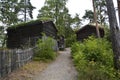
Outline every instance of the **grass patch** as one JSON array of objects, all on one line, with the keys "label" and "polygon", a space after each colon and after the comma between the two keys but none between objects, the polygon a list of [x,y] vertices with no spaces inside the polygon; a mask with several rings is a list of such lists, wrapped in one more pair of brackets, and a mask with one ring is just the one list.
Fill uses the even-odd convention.
[{"label": "grass patch", "polygon": [[16,70],[9,74],[6,78],[2,79],[0,79],[1,80],[33,80],[33,79],[35,76],[36,75],[41,72],[45,69],[46,69],[46,68],[49,64],[50,62],[37,61],[33,61],[28,63],[27,64],[20,68]]}]

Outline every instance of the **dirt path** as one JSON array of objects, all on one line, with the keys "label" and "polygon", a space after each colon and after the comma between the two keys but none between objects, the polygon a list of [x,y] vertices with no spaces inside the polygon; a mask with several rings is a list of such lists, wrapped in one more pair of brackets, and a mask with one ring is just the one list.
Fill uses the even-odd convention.
[{"label": "dirt path", "polygon": [[77,80],[77,72],[74,67],[72,61],[70,54],[70,50],[68,47],[65,51],[61,51],[60,54],[55,61],[51,64],[42,72],[36,76],[35,77],[33,80]]}]

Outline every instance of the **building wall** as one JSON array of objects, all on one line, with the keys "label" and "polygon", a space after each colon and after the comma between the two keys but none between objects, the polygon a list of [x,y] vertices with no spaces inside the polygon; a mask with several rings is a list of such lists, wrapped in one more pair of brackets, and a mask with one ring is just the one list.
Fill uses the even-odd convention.
[{"label": "building wall", "polygon": [[42,38],[42,33],[44,33],[48,36],[51,36],[55,38],[57,36],[57,32],[55,27],[52,22],[48,22],[44,23],[38,22],[40,23],[37,23],[33,25],[29,24],[31,25],[21,26],[20,26],[14,29],[8,29],[7,32],[7,47],[10,48],[19,48],[30,47],[35,46],[36,43],[39,38]]},{"label": "building wall", "polygon": [[[96,30],[96,28],[92,26],[93,27],[89,26],[85,26],[85,27],[81,29],[76,33],[77,39],[79,41],[83,41],[83,40],[88,38],[89,36],[93,35],[97,37]],[[104,30],[100,28],[99,29],[101,38],[102,37],[104,37]]]}]

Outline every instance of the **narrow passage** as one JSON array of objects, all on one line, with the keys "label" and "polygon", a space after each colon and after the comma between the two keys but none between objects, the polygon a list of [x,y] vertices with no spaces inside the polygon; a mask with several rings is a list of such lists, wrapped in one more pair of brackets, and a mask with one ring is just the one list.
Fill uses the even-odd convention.
[{"label": "narrow passage", "polygon": [[77,80],[77,71],[76,71],[71,58],[70,52],[70,48],[66,48],[66,50],[64,51],[60,51],[60,54],[54,62],[49,65],[46,69],[35,77],[34,80]]}]

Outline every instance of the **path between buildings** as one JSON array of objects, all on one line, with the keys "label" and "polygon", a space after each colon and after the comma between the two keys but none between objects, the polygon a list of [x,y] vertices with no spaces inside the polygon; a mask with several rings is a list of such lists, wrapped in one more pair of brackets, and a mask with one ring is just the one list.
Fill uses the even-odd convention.
[{"label": "path between buildings", "polygon": [[65,51],[61,51],[59,52],[60,54],[59,55],[54,62],[49,65],[44,71],[40,73],[36,76],[35,77],[33,80],[77,80],[77,71],[76,71],[71,58],[70,52],[70,48],[66,48],[66,50]]}]

